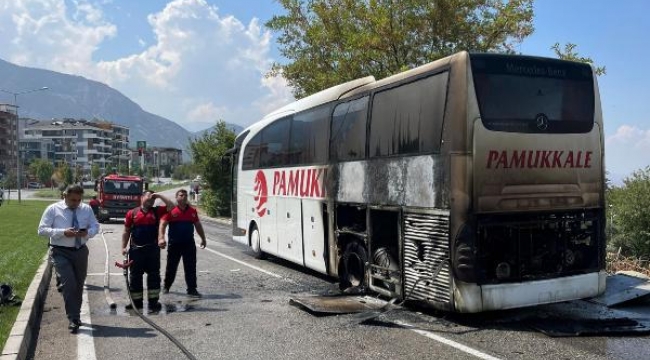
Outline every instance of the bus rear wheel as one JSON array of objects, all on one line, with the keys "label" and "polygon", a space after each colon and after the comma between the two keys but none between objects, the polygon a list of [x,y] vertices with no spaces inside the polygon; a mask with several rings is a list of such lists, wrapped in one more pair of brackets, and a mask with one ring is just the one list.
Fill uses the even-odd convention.
[{"label": "bus rear wheel", "polygon": [[251,247],[254,253],[256,259],[264,259],[266,258],[266,254],[261,250],[261,239],[259,231],[256,225],[253,225],[251,229],[250,241]]},{"label": "bus rear wheel", "polygon": [[338,269],[339,281],[340,279],[339,288],[342,290],[355,287],[363,287],[365,284],[365,269],[368,258],[366,250],[364,246],[358,242],[354,241],[346,246],[344,252],[339,261]]}]

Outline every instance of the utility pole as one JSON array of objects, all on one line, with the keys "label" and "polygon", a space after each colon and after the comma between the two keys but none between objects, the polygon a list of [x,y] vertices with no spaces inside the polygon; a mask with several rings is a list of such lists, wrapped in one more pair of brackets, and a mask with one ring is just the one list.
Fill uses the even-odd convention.
[{"label": "utility pole", "polygon": [[609,241],[612,241],[614,225],[614,216],[613,205],[611,204],[609,204],[610,219],[609,236]]}]

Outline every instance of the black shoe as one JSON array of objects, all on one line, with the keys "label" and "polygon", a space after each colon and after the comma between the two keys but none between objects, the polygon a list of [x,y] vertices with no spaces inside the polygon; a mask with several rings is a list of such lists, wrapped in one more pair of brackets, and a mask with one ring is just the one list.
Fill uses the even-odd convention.
[{"label": "black shoe", "polygon": [[80,326],[73,321],[70,321],[69,326],[68,324],[68,328],[70,332],[70,333],[75,334],[78,332],[79,327]]},{"label": "black shoe", "polygon": [[159,312],[162,308],[162,306],[160,302],[158,301],[154,301],[156,302],[149,302],[148,307],[150,312]]},{"label": "black shoe", "polygon": [[80,319],[73,319],[72,322],[79,327],[82,326],[82,323]]},{"label": "black shoe", "polygon": [[200,298],[203,296],[195,289],[191,289],[193,290],[188,290],[187,293],[188,296],[196,298]]},{"label": "black shoe", "polygon": [[163,294],[168,294],[169,292],[169,288],[165,287],[163,290]]},{"label": "black shoe", "polygon": [[142,309],[143,307],[143,303],[141,299],[140,301],[134,300],[133,303],[130,303],[125,306],[125,309],[130,310],[134,309],[133,308],[133,304],[135,304],[136,309]]}]

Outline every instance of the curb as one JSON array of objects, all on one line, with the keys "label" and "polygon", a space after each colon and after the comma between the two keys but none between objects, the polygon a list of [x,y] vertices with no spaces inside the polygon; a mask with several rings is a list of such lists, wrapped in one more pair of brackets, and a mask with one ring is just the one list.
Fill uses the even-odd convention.
[{"label": "curb", "polygon": [[39,326],[40,318],[50,282],[52,271],[52,266],[49,260],[49,251],[43,259],[27,291],[16,319],[1,355],[0,360],[12,360],[25,359],[32,345]]},{"label": "curb", "polygon": [[232,220],[229,218],[212,218],[202,214],[199,214],[201,221],[205,221],[229,226],[232,225]]}]

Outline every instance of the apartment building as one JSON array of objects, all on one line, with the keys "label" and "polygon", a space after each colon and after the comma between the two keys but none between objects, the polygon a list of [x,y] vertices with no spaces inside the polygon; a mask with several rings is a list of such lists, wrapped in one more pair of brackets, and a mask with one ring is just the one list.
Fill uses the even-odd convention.
[{"label": "apartment building", "polygon": [[[130,129],[125,126],[104,121],[92,121],[72,119],[62,119],[60,120],[27,122],[20,141],[24,162],[27,167],[31,161],[38,158],[50,160],[55,166],[62,162],[68,163],[72,168],[78,169],[89,179],[93,165],[98,165],[102,173],[110,173],[114,168],[134,174],[140,173],[141,160],[137,149],[130,149]],[[176,166],[182,163],[182,150],[165,147],[148,147],[143,154],[144,169],[143,173],[160,177],[169,177]]]},{"label": "apartment building", "polygon": [[135,169],[140,169],[140,164],[144,164],[145,173],[147,173],[157,177],[170,177],[176,167],[182,164],[183,160],[182,155],[182,150],[169,147],[148,147],[143,151],[141,159],[138,149],[134,149],[130,151],[133,167]]},{"label": "apartment building", "polygon": [[90,174],[92,166],[97,164],[104,174],[118,163],[120,155],[126,159],[125,149],[128,149],[129,128],[124,126],[102,121],[92,121],[72,119],[60,119],[62,120],[42,121],[28,125],[24,130],[24,135],[21,140],[21,148],[25,149],[25,159],[43,158],[51,160],[55,165],[61,163],[68,163],[71,167],[79,169],[84,174]]},{"label": "apartment building", "polygon": [[0,179],[11,171],[16,169],[16,147],[15,143],[16,135],[16,106],[7,104],[0,104]]}]

